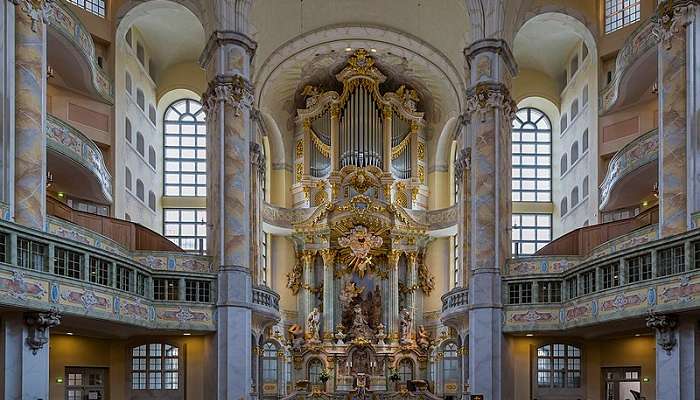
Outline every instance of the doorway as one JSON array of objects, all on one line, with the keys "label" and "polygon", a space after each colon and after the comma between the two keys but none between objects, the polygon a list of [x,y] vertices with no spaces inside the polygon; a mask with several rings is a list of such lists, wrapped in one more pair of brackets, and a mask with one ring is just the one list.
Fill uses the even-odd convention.
[{"label": "doorway", "polygon": [[65,400],[107,400],[105,387],[106,389],[107,368],[67,367],[65,371]]},{"label": "doorway", "polygon": [[604,383],[604,400],[639,400],[644,399],[641,395],[641,382],[640,378],[641,372],[641,367],[621,367],[617,368],[602,368]]}]

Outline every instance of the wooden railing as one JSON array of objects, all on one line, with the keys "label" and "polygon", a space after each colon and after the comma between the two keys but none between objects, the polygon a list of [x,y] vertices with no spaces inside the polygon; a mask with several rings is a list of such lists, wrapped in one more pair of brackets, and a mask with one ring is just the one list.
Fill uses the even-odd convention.
[{"label": "wooden railing", "polygon": [[657,223],[659,218],[658,206],[655,206],[634,217],[626,219],[580,228],[566,234],[550,243],[534,254],[538,256],[561,255],[572,255],[583,256],[587,255],[596,247],[608,241],[643,227]]},{"label": "wooden railing", "polygon": [[47,214],[55,217],[60,218],[98,233],[120,244],[130,250],[184,252],[181,248],[163,236],[143,226],[132,222],[75,210],[63,203],[51,197],[47,197]]}]

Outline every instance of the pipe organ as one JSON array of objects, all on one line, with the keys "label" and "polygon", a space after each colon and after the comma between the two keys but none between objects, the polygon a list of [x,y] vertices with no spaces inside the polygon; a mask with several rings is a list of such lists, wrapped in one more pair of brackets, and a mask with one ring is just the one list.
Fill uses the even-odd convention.
[{"label": "pipe organ", "polygon": [[342,92],[326,91],[312,85],[307,85],[301,94],[305,98],[306,108],[297,110],[296,123],[298,127],[295,139],[295,167],[294,204],[298,207],[316,206],[325,201],[331,201],[347,194],[338,190],[338,185],[344,170],[364,169],[375,171],[385,186],[373,192],[377,198],[389,203],[396,203],[405,208],[424,208],[427,194],[427,183],[425,179],[425,153],[416,150],[425,148],[423,130],[424,122],[423,113],[416,110],[419,99],[416,91],[401,85],[397,90],[380,93],[380,86],[387,80],[365,49],[359,49],[348,58],[347,64],[335,77],[342,85]]}]

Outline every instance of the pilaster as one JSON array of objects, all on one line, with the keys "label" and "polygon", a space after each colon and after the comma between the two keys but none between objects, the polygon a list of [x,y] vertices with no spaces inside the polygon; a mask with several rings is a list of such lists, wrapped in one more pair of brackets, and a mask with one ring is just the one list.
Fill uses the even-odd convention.
[{"label": "pilaster", "polygon": [[323,286],[323,339],[332,341],[333,339],[332,335],[335,328],[334,314],[335,304],[335,289],[334,266],[336,251],[329,249],[324,249],[320,251],[324,263]]}]

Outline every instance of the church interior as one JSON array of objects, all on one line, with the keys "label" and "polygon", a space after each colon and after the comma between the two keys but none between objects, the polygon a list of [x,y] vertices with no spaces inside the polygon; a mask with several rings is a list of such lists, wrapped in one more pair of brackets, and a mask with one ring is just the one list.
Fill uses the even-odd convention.
[{"label": "church interior", "polygon": [[700,0],[11,0],[0,5],[0,93],[0,400],[395,399],[510,400],[688,400],[700,398],[700,77]]}]

